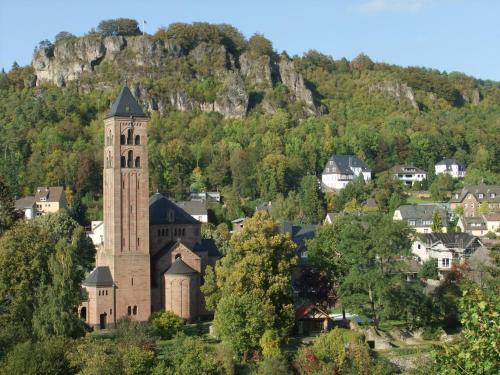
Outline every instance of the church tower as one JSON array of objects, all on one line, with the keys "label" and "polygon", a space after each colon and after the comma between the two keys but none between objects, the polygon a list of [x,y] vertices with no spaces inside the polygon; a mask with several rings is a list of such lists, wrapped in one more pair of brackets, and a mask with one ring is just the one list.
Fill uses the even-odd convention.
[{"label": "church tower", "polygon": [[147,134],[148,118],[126,85],[114,103],[104,123],[105,136],[103,182],[104,246],[98,257],[97,266],[109,268],[114,286],[114,308],[113,317],[107,322],[115,323],[117,319],[127,316],[133,320],[144,321],[149,318],[151,311],[150,262],[149,241],[149,202]]}]

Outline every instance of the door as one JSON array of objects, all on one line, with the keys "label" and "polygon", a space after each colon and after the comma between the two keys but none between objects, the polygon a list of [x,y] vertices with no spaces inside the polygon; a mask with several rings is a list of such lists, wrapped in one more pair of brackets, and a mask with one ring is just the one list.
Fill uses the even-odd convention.
[{"label": "door", "polygon": [[100,329],[106,329],[107,319],[107,315],[105,312],[104,314],[100,314]]}]

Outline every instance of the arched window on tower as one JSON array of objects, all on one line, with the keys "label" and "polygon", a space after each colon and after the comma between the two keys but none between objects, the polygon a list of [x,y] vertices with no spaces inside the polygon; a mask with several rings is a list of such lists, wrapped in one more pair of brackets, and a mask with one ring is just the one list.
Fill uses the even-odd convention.
[{"label": "arched window on tower", "polygon": [[135,160],[135,168],[140,168],[140,157],[136,157]]},{"label": "arched window on tower", "polygon": [[133,151],[131,150],[128,151],[127,163],[127,167],[129,168],[133,168]]},{"label": "arched window on tower", "polygon": [[136,135],[135,138],[135,145],[140,145],[140,135]]},{"label": "arched window on tower", "polygon": [[121,168],[126,168],[126,160],[125,156],[121,156]]},{"label": "arched window on tower", "polygon": [[126,135],[122,134],[120,136],[120,144],[123,145],[125,144],[126,140],[125,136]]},{"label": "arched window on tower", "polygon": [[133,130],[129,129],[127,131],[127,145],[132,145],[133,140],[133,136],[132,131]]}]

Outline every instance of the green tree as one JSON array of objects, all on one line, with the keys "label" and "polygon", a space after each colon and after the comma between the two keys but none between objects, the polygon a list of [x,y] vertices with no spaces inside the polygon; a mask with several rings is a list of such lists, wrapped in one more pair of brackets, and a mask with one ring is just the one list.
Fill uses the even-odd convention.
[{"label": "green tree", "polygon": [[319,223],[324,219],[325,213],[322,194],[319,188],[317,180],[315,176],[306,176],[302,178],[299,191],[300,201],[301,208],[304,214],[304,221],[307,223]]},{"label": "green tree", "polygon": [[438,268],[435,259],[429,259],[429,260],[423,263],[418,273],[418,276],[422,278],[426,278],[433,279],[437,280],[439,276],[438,272]]},{"label": "green tree", "polygon": [[3,326],[16,326],[16,336],[28,338],[34,333],[37,337],[60,336],[76,336],[82,332],[83,324],[75,312],[77,307],[81,301],[80,286],[86,271],[90,269],[94,260],[95,248],[81,227],[64,212],[63,212],[20,223],[4,234],[0,241],[0,266],[3,271],[0,275],[0,299],[2,306],[0,313],[0,320]]},{"label": "green tree", "polygon": [[438,374],[456,375],[461,374],[498,374],[500,367],[498,359],[500,355],[500,349],[498,345],[500,338],[499,307],[500,301],[498,290],[491,293],[477,287],[469,286],[464,292],[460,304],[462,329],[460,338],[455,342],[442,345],[433,355],[434,363],[433,373]]},{"label": "green tree", "polygon": [[[275,328],[281,338],[287,333],[293,324],[293,309],[291,287],[291,273],[298,260],[295,254],[295,245],[288,236],[279,234],[277,224],[265,213],[259,212],[254,217],[247,220],[242,231],[233,234],[229,243],[227,254],[216,265],[214,275],[210,275],[202,287],[208,306],[212,308],[216,306],[214,324],[218,332],[226,341],[231,342],[232,338],[245,337],[249,334],[244,326],[246,324],[252,329],[250,338],[246,342],[245,351],[238,345],[231,343],[237,352],[241,353],[248,350],[258,349],[259,339],[267,328]],[[234,322],[232,326],[234,330],[227,331],[228,321]],[[245,323],[246,319],[257,319],[256,324]],[[259,309],[255,310],[252,306],[259,303]],[[256,333],[253,328],[259,329]]]},{"label": "green tree", "polygon": [[261,34],[256,33],[249,39],[248,46],[248,50],[252,57],[257,57],[266,55],[271,57],[273,53],[273,47],[271,41],[266,38]]},{"label": "green tree", "polygon": [[12,225],[15,219],[14,206],[14,197],[8,186],[6,184],[3,178],[0,177],[0,236]]},{"label": "green tree", "polygon": [[482,202],[479,207],[479,213],[483,215],[489,214],[490,210],[488,202]]},{"label": "green tree", "polygon": [[436,209],[433,213],[432,220],[432,232],[435,233],[441,233],[442,231],[443,223],[440,211]]},{"label": "green tree", "polygon": [[278,357],[281,355],[280,340],[279,336],[277,332],[273,330],[266,330],[262,336],[260,340],[260,345],[262,353],[265,358]]},{"label": "green tree", "polygon": [[137,21],[133,19],[121,18],[114,19],[104,20],[99,23],[97,30],[104,36],[115,36],[119,35],[126,36],[140,35],[141,32],[138,25]]},{"label": "green tree", "polygon": [[410,248],[409,236],[411,231],[404,222],[394,222],[389,215],[372,214],[364,216],[345,216],[337,218],[333,224],[319,229],[314,239],[308,242],[308,256],[314,266],[318,269],[326,272],[338,287],[338,294],[343,305],[353,310],[369,316],[377,323],[384,315],[384,309],[388,304],[393,290],[399,288],[401,279],[398,274],[401,263],[400,258],[408,253]]}]

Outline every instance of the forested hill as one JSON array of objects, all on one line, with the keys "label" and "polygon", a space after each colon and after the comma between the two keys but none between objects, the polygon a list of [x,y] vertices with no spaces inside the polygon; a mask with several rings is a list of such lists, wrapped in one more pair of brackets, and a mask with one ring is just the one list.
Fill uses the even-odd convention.
[{"label": "forested hill", "polygon": [[355,153],[378,172],[400,163],[411,163],[428,171],[441,157],[456,157],[469,167],[469,179],[497,182],[500,169],[500,86],[498,82],[478,80],[461,73],[446,73],[423,68],[406,68],[375,62],[362,53],[352,61],[332,58],[316,51],[293,57],[274,50],[271,42],[261,35],[254,35],[248,41],[238,30],[228,25],[196,24],[173,24],[152,35],[143,35],[133,21],[120,20],[101,23],[97,29],[79,37],[66,32],[59,33],[54,42],[44,41],[36,48],[31,66],[14,68],[0,75],[0,173],[18,195],[31,193],[39,185],[64,185],[79,195],[100,193],[102,167],[102,122],[105,112],[125,80],[143,105],[151,111],[150,138],[151,191],[170,191],[179,196],[190,190],[206,188],[223,190],[229,201],[241,202],[239,198],[272,199],[296,189],[302,176],[320,173],[327,158],[333,153]]}]

